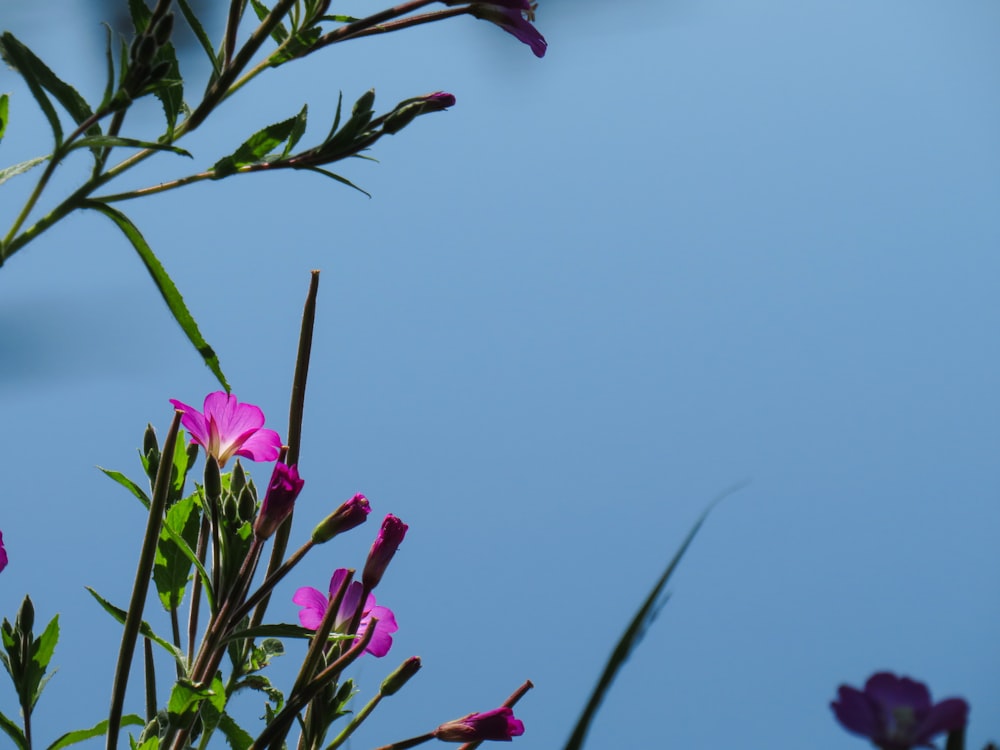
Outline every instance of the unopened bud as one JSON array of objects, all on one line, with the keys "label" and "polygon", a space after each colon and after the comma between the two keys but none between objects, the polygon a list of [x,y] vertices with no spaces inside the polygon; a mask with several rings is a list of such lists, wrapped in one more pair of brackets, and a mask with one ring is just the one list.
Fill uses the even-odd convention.
[{"label": "unopened bud", "polygon": [[219,464],[213,456],[208,456],[207,459],[204,474],[204,485],[207,500],[211,503],[217,503],[222,495],[222,488]]},{"label": "unopened bud", "polygon": [[383,126],[383,131],[390,134],[394,134],[408,125],[418,116],[431,112],[441,111],[455,104],[455,97],[450,93],[438,91],[425,96],[407,100],[400,103],[393,112],[386,116]]},{"label": "unopened bud", "polygon": [[143,35],[134,42],[132,48],[132,59],[134,63],[141,66],[145,65],[148,66],[152,61],[157,51],[158,47],[157,43],[151,36]]},{"label": "unopened bud", "polygon": [[370,511],[369,501],[363,494],[359,493],[347,501],[315,527],[312,533],[312,541],[316,544],[321,544],[327,542],[335,536],[356,527],[365,521]]},{"label": "unopened bud", "polygon": [[408,526],[392,514],[388,514],[385,518],[381,528],[370,550],[363,572],[362,581],[366,590],[371,591],[378,585],[386,569],[404,538]]},{"label": "unopened bud", "polygon": [[405,685],[407,681],[415,675],[422,667],[420,658],[416,656],[412,656],[407,659],[381,683],[380,692],[383,696],[390,696],[394,694]]},{"label": "unopened bud", "polygon": [[293,510],[295,501],[304,484],[304,480],[299,477],[296,466],[287,466],[279,461],[275,467],[257,519],[254,525],[254,535],[261,539],[268,539]]},{"label": "unopened bud", "polygon": [[162,46],[168,42],[172,33],[174,21],[174,17],[173,13],[168,13],[160,18],[153,30],[152,35],[158,47]]}]

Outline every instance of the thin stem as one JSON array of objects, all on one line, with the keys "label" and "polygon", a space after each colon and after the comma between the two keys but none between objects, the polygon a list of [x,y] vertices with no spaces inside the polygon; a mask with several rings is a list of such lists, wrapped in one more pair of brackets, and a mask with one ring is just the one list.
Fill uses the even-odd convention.
[{"label": "thin stem", "polygon": [[[169,612],[170,616],[172,637],[172,641],[178,653],[182,653],[182,647],[178,608],[176,606],[171,608]],[[175,661],[176,673],[178,678],[183,677],[183,671],[181,665]],[[197,579],[197,575],[194,577]]]},{"label": "thin stem", "polygon": [[117,750],[125,694],[133,655],[142,619],[142,615],[154,562],[158,540],[170,487],[171,464],[169,457],[173,457],[182,414],[176,410],[160,454],[167,458],[161,461],[157,473],[150,505],[147,526],[140,554],[131,598],[127,611],[120,650],[114,678],[107,733],[107,750]]},{"label": "thin stem", "polygon": [[406,750],[424,743],[434,738],[434,733],[432,732],[419,736],[380,747],[375,750]]},{"label": "thin stem", "polygon": [[261,601],[310,550],[315,546],[314,542],[310,539],[287,559],[275,572],[268,576],[258,589],[248,598],[232,616],[230,624],[232,627],[247,616],[257,603]]},{"label": "thin stem", "polygon": [[[287,442],[288,448],[287,465],[298,465],[301,443],[301,435],[306,387],[315,319],[320,271],[315,270],[311,272],[310,283],[304,307],[290,401]],[[277,528],[265,578],[270,579],[281,566],[288,544],[294,511]],[[254,613],[252,620],[252,625],[259,625],[262,621],[269,602],[269,596],[265,594]]]},{"label": "thin stem", "polygon": [[209,170],[156,185],[125,192],[107,195],[95,196],[92,200],[108,203],[118,202],[160,193],[190,184],[213,178],[215,174],[214,170]]},{"label": "thin stem", "polygon": [[143,638],[144,656],[145,690],[146,718],[147,723],[151,721],[156,717],[158,704],[156,693],[155,666],[152,650],[152,642],[147,638]]},{"label": "thin stem", "polygon": [[315,46],[320,47],[353,39],[396,31],[466,14],[470,12],[468,7],[457,7],[413,16],[354,30],[349,30],[347,25],[330,32],[319,39]]},{"label": "thin stem", "polygon": [[[188,666],[193,663],[198,624],[201,594],[201,575],[195,575],[193,581],[188,623]],[[209,518],[203,511],[197,545],[196,556],[203,565],[206,558],[208,540],[211,532]]]}]

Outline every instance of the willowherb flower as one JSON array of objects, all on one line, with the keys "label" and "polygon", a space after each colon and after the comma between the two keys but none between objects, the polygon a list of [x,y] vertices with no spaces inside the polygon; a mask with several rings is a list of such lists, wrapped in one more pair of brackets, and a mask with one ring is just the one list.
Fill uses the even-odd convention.
[{"label": "willowherb flower", "polygon": [[277,459],[281,446],[280,437],[275,431],[263,428],[265,418],[260,408],[251,404],[239,403],[234,395],[219,391],[206,396],[202,412],[175,399],[170,400],[176,409],[183,412],[181,423],[192,437],[192,441],[201,445],[208,455],[214,456],[221,468],[233,454],[257,461],[268,462]]},{"label": "willowherb flower", "polygon": [[[365,601],[358,629],[359,637],[365,635],[373,617],[377,621],[372,637],[364,651],[378,657],[385,656],[391,648],[392,642],[391,634],[399,630],[394,615],[389,608],[377,605],[374,595],[369,594]],[[332,575],[329,586],[329,595],[325,595],[317,589],[310,587],[299,588],[293,596],[293,602],[303,607],[299,613],[299,621],[303,627],[314,630],[319,627],[333,598],[339,589],[348,571],[344,569],[338,569]],[[340,633],[345,633],[356,613],[364,587],[360,582],[355,581],[349,584],[335,618],[333,630]]]},{"label": "willowherb flower", "polygon": [[371,548],[363,571],[362,580],[366,589],[371,591],[378,585],[389,563],[392,559],[405,536],[408,526],[392,514],[388,514],[385,518],[381,528]]},{"label": "willowherb flower", "polygon": [[0,572],[7,566],[8,562],[8,556],[3,544],[2,532],[0,532]]},{"label": "willowherb flower", "polygon": [[474,713],[441,725],[432,733],[437,739],[450,742],[507,741],[511,741],[512,737],[522,735],[524,731],[523,723],[514,717],[512,709],[508,707],[502,707],[482,713]]},{"label": "willowherb flower", "polygon": [[335,511],[317,525],[311,534],[312,540],[315,544],[322,544],[339,534],[354,528],[364,522],[370,512],[370,505],[368,500],[363,494],[359,493],[344,503]]},{"label": "willowherb flower", "polygon": [[[488,2],[471,2],[467,12],[479,19],[490,21],[529,46],[536,57],[543,58],[547,49],[547,42],[531,23],[534,19],[534,11],[538,4],[528,0],[492,0]],[[446,5],[458,5],[468,0],[446,0]]]},{"label": "willowherb flower", "polygon": [[830,703],[838,721],[847,731],[869,738],[875,746],[883,750],[910,750],[917,747],[934,747],[930,740],[940,734],[961,729],[966,725],[969,708],[965,699],[952,698],[933,704],[927,685],[906,677],[899,677],[887,671],[873,674],[867,681],[863,691],[846,685],[841,685],[838,690],[838,699]]},{"label": "willowherb flower", "polygon": [[268,539],[293,510],[294,503],[304,484],[304,480],[300,479],[296,465],[288,466],[280,462],[276,462],[271,479],[254,526],[254,532],[257,537],[263,539]]}]

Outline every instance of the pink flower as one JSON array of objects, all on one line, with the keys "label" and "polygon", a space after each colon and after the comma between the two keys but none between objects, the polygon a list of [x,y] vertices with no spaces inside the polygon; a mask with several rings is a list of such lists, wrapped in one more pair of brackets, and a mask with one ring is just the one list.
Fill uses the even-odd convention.
[{"label": "pink flower", "polygon": [[240,404],[235,396],[219,390],[205,397],[203,412],[174,399],[170,400],[176,409],[183,412],[182,425],[190,434],[193,441],[205,448],[207,455],[214,456],[221,468],[231,456],[235,454],[256,461],[268,462],[277,459],[281,446],[280,436],[272,430],[263,428],[265,419],[260,407],[245,403]]},{"label": "pink flower", "polygon": [[254,534],[261,539],[268,539],[293,510],[294,503],[304,484],[304,480],[299,477],[296,466],[288,466],[278,461],[275,465],[267,491],[261,505],[260,511],[254,525]]},{"label": "pink flower", "polygon": [[3,543],[2,536],[2,532],[0,532],[0,572],[7,566],[8,562],[8,557],[5,549]]},{"label": "pink flower", "polygon": [[500,741],[511,741],[512,737],[522,735],[524,731],[523,723],[514,717],[512,709],[508,707],[502,707],[483,713],[474,713],[441,725],[433,733],[438,740],[453,742],[476,742],[489,740]]},{"label": "pink flower", "polygon": [[404,538],[408,526],[392,514],[388,514],[385,518],[381,528],[370,550],[363,573],[362,578],[365,588],[370,591],[378,585],[386,569]]},{"label": "pink flower", "polygon": [[836,717],[843,727],[850,732],[867,737],[881,750],[909,750],[916,747],[934,747],[930,741],[936,735],[961,729],[966,725],[969,707],[965,700],[958,698],[947,699],[936,704],[932,703],[930,693],[926,685],[906,677],[899,677],[887,671],[873,674],[867,681],[863,691],[843,684],[838,688],[838,699],[830,704]]},{"label": "pink flower", "polygon": [[[358,630],[360,636],[365,634],[373,618],[377,620],[374,633],[365,650],[376,657],[385,656],[391,648],[392,642],[391,634],[399,630],[393,612],[387,607],[377,606],[374,595],[369,594],[365,602]],[[344,569],[337,569],[332,576],[329,585],[329,595],[325,595],[313,587],[305,587],[298,589],[293,596],[293,602],[303,607],[299,613],[299,620],[302,626],[314,631],[319,627],[334,596],[339,589],[348,571]],[[356,612],[364,588],[360,582],[355,581],[349,584],[335,619],[333,631],[340,633],[346,633]]]}]

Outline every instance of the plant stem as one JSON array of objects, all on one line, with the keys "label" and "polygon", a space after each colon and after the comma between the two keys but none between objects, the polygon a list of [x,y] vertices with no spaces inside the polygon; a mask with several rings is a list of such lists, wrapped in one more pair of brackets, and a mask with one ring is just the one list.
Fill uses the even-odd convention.
[{"label": "plant stem", "polygon": [[142,619],[143,610],[152,572],[158,540],[170,487],[171,459],[174,454],[182,413],[176,410],[161,451],[162,460],[157,471],[153,494],[151,500],[146,530],[139,558],[132,594],[126,616],[120,650],[114,678],[107,733],[107,750],[117,750],[124,701],[131,663]]}]

